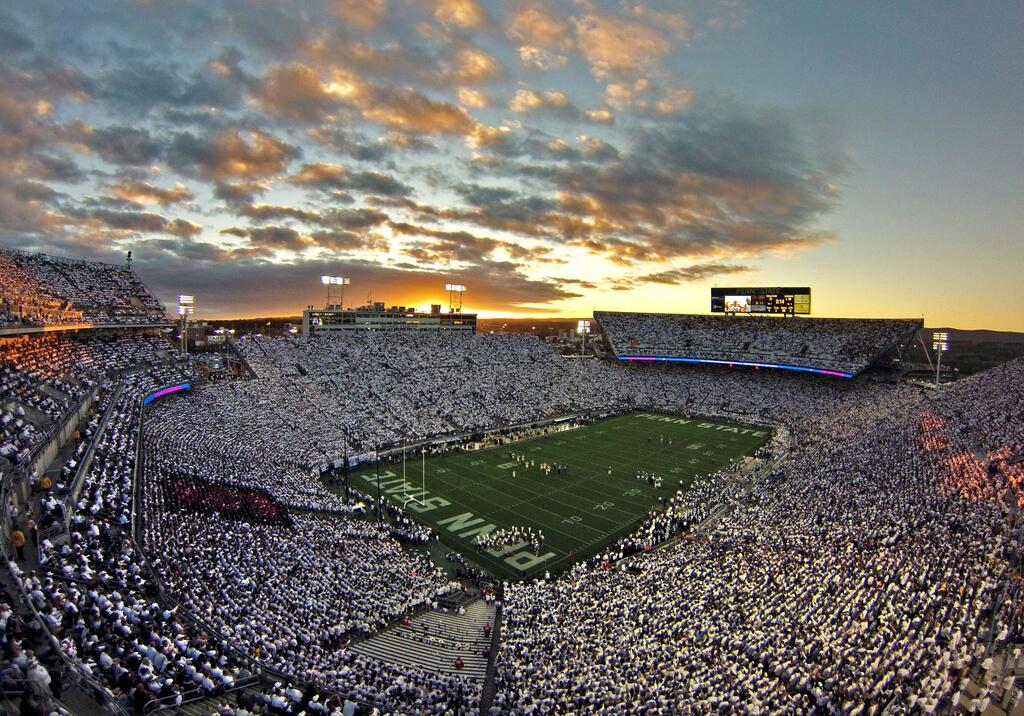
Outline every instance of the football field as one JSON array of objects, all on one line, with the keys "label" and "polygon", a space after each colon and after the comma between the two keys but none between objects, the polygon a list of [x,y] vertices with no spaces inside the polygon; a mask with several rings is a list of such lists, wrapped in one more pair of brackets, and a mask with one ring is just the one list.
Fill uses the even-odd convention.
[{"label": "football field", "polygon": [[[713,472],[752,453],[770,437],[766,429],[713,419],[687,418],[651,413],[635,413],[528,440],[471,451],[455,451],[424,459],[410,451],[403,469],[402,459],[380,467],[380,493],[438,532],[445,543],[497,577],[516,578],[561,571],[633,530],[657,501],[690,484],[695,476]],[[474,541],[481,534],[518,527],[542,531],[545,540],[538,553],[522,544],[487,550]],[[377,491],[377,472],[372,468],[355,471],[350,477],[353,486],[373,497]],[[636,477],[638,470],[662,477],[660,489]],[[560,475],[556,467],[546,473],[540,468],[543,463],[564,466]]]}]

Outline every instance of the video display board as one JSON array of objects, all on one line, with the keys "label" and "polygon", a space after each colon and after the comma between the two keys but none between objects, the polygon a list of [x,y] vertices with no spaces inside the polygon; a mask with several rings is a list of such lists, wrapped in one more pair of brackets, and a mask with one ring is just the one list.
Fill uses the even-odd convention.
[{"label": "video display board", "polygon": [[747,314],[788,314],[809,315],[811,311],[811,289],[807,287],[737,287],[719,288],[711,288],[711,313]]}]

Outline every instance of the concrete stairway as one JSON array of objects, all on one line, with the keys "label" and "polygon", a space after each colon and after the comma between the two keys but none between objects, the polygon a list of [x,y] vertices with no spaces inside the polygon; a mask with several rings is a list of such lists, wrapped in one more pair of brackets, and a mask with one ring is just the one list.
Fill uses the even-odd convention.
[{"label": "concrete stairway", "polygon": [[145,714],[161,714],[174,714],[178,716],[219,716],[223,711],[225,707],[233,711],[239,707],[239,697],[243,694],[259,695],[261,691],[261,684],[257,681],[251,685],[239,687],[221,695],[187,701],[177,706],[168,705],[161,708],[151,708],[145,710]]},{"label": "concrete stairway", "polygon": [[[484,624],[494,624],[495,608],[480,599],[465,606],[465,615],[438,610],[426,612],[412,619],[408,626],[399,626],[350,647],[354,652],[392,664],[417,668],[423,671],[440,675],[453,675],[482,683],[486,676],[487,658],[483,656],[483,649],[490,645],[490,638],[484,635]],[[461,658],[464,664],[462,670],[455,667],[455,658]]]}]

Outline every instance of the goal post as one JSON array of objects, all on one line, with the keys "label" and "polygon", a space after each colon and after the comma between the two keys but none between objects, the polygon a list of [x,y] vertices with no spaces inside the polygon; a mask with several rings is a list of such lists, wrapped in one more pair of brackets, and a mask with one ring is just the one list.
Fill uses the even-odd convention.
[{"label": "goal post", "polygon": [[426,493],[425,486],[425,447],[420,447],[421,454],[422,458],[421,463],[421,468],[422,472],[421,477],[421,488],[418,498],[410,489],[410,484],[407,478],[406,459],[406,449],[403,445],[402,456],[402,473],[403,483],[406,493],[406,498],[402,505],[405,510],[410,502],[415,502],[421,506],[425,506]]}]

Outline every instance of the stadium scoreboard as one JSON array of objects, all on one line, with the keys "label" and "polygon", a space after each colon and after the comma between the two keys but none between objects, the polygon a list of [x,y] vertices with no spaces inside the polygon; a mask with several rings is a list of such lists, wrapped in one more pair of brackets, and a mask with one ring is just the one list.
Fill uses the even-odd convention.
[{"label": "stadium scoreboard", "polygon": [[811,289],[807,287],[766,287],[720,288],[716,287],[711,289],[711,312],[733,314],[783,314],[790,315],[797,314],[808,315],[811,311]]}]

